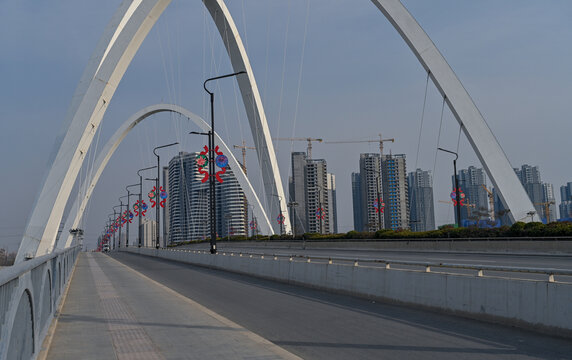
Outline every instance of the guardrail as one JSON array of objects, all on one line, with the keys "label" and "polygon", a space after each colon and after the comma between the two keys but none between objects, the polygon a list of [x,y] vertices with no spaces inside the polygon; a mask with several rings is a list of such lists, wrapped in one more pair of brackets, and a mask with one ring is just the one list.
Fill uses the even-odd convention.
[{"label": "guardrail", "polygon": [[57,251],[47,255],[29,260],[0,270],[0,360],[25,359],[33,359],[37,357],[44,339],[60,301],[64,290],[76,261],[80,248],[76,246],[65,250]]},{"label": "guardrail", "polygon": [[[545,280],[549,282],[557,282],[555,276],[568,276],[572,277],[572,270],[565,269],[547,268],[518,267],[477,264],[466,264],[435,262],[411,261],[406,260],[384,259],[371,259],[351,257],[327,257],[323,256],[275,253],[248,252],[226,251],[221,251],[220,255],[257,257],[261,259],[272,258],[275,260],[287,258],[290,261],[301,261],[309,263],[313,261],[317,261],[326,262],[331,265],[335,263],[342,265],[365,266],[382,267],[386,269],[392,269],[392,265],[403,265],[422,268],[424,272],[432,272],[432,268],[447,269],[458,269],[474,271],[476,277],[486,277],[490,275],[484,272],[507,273],[536,274],[546,275]],[[168,251],[176,251],[189,252],[199,254],[210,254],[210,251],[179,249],[164,249]],[[499,276],[496,274],[491,274],[491,276]]]}]

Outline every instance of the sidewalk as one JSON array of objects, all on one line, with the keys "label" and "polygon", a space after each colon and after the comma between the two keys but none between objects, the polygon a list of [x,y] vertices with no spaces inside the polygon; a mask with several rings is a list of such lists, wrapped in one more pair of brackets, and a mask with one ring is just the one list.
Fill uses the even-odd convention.
[{"label": "sidewalk", "polygon": [[129,268],[102,253],[81,253],[77,263],[68,294],[61,312],[48,354],[47,359],[298,359],[294,355],[195,302]]}]

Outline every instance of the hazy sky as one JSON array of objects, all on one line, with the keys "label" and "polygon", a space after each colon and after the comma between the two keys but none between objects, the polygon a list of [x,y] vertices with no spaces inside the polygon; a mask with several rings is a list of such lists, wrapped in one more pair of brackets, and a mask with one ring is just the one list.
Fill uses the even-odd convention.
[{"label": "hazy sky", "polygon": [[[329,140],[374,140],[378,132],[397,141],[386,145],[385,152],[406,153],[408,172],[416,167],[435,171],[435,200],[448,200],[453,157],[440,152],[435,159],[438,136],[439,146],[456,150],[460,127],[446,108],[440,136],[439,127],[442,99],[430,82],[420,143],[418,139],[425,91],[426,73],[390,24],[369,0],[294,0],[290,1],[228,0],[228,5],[247,48],[273,137],[314,137]],[[559,203],[559,187],[572,179],[570,156],[572,81],[572,2],[565,0],[406,0],[402,1],[440,49],[483,114],[514,167],[524,164],[539,165],[543,181],[553,183]],[[119,4],[115,1],[58,1],[0,0],[0,106],[2,167],[0,185],[3,191],[0,224],[0,246],[16,250],[47,169],[48,158],[80,77],[104,29]],[[91,148],[101,147],[124,120],[145,106],[163,102],[178,103],[208,120],[209,114],[202,82],[209,77],[232,72],[219,36],[201,1],[173,0],[141,47],[118,88]],[[184,119],[166,114],[152,117],[132,131],[119,148],[97,186],[83,225],[87,242],[92,247],[119,197],[126,194],[125,186],[137,182],[136,170],[156,164],[152,148],[178,140],[182,145],[161,152],[163,165],[178,151],[195,151],[201,148],[205,139],[186,134],[197,129]],[[338,145],[314,144],[313,157],[326,159],[329,171],[337,176],[339,230],[344,232],[353,229],[350,173],[357,170],[360,152],[378,152],[377,143]],[[231,146],[245,141],[252,146],[251,134],[234,80],[224,80],[216,89],[217,130]],[[290,151],[305,151],[306,142],[277,142],[276,147],[284,186],[290,171]],[[462,134],[459,147],[459,168],[481,165]],[[252,184],[260,189],[261,181],[255,154],[249,150],[247,164]],[[454,222],[450,206],[436,202],[436,224]]]}]

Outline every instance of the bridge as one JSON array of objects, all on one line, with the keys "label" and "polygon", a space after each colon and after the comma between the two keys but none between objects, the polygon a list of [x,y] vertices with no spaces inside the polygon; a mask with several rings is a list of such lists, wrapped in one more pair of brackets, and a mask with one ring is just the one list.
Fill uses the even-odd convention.
[{"label": "bridge", "polygon": [[[328,243],[221,244],[216,255],[206,251],[205,245],[177,249],[122,247],[107,254],[82,251],[75,238],[57,235],[73,188],[92,142],[119,83],[142,42],[171,1],[167,0],[124,1],[109,24],[79,84],[65,123],[68,127],[30,217],[14,266],[0,270],[0,359],[103,359],[254,358],[267,359],[424,358],[455,359],[570,358],[572,323],[572,275],[570,239],[544,239],[540,241],[424,241],[420,250],[410,242]],[[481,162],[513,221],[528,221],[533,207],[494,135],[457,76],[425,32],[399,0],[372,0],[373,4],[399,33],[440,93]],[[204,0],[204,4],[220,33],[238,83],[261,168],[263,191],[260,198],[239,166],[233,166],[269,235],[279,230],[267,220],[285,214],[282,225],[288,233],[291,226],[286,205],[282,181],[261,98],[246,49],[224,0]],[[126,121],[104,147],[84,195],[77,199],[64,222],[64,232],[77,227],[100,176],[117,146],[136,124],[155,113],[166,111],[182,114],[224,144],[212,128],[192,112],[172,104],[161,104],[142,109]]]},{"label": "bridge", "polygon": [[[570,306],[572,291],[571,241],[559,239],[549,243],[529,242],[529,251],[516,251],[499,242],[496,251],[478,249],[494,246],[494,240],[472,241],[473,252],[450,249],[451,241],[433,242],[442,249],[416,250],[405,243],[398,245],[381,242],[355,243],[272,242],[249,244],[220,243],[218,255],[209,254],[207,243],[174,249],[162,249],[131,247],[109,253],[81,252],[75,247],[16,265],[11,273],[1,273],[3,318],[1,355],[3,359],[64,358],[120,359],[239,358],[290,359],[394,358],[399,359],[422,358],[456,359],[569,358],[572,317]],[[541,253],[533,249],[538,246],[559,249],[558,254]],[[24,295],[19,302],[13,300],[23,291]]]}]

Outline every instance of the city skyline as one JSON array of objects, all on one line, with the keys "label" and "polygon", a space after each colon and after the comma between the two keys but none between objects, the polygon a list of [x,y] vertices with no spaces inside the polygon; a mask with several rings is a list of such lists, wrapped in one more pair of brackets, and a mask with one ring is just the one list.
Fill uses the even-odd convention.
[{"label": "city skyline", "polygon": [[[333,140],[374,140],[377,132],[396,139],[395,143],[386,145],[384,153],[407,154],[408,172],[420,168],[434,171],[435,201],[445,198],[450,190],[451,158],[440,153],[434,166],[434,154],[442,101],[430,82],[419,151],[417,147],[426,79],[426,74],[387,21],[370,3],[340,2],[326,9],[325,2],[295,1],[291,4],[255,4],[251,2],[228,4],[249,51],[273,136],[310,136]],[[409,0],[404,3],[440,49],[480,109],[514,167],[522,163],[540,167],[544,180],[557,188],[572,180],[572,170],[566,167],[567,155],[556,146],[566,143],[572,127],[566,105],[570,94],[572,50],[564,45],[572,35],[572,29],[564,14],[570,13],[572,5],[559,2],[505,1],[460,2],[443,0],[430,3]],[[0,43],[4,51],[0,61],[4,84],[1,88],[0,117],[4,127],[1,150],[8,155],[0,184],[6,192],[1,218],[2,244],[15,251],[44,177],[49,154],[86,63],[117,5],[66,1],[56,4],[37,4],[25,1],[7,4],[3,10]],[[226,73],[230,69],[218,37],[200,5],[174,1],[143,45],[120,86],[103,123],[100,146],[122,121],[143,107],[163,101],[179,103],[207,119],[209,114],[201,84],[208,76]],[[135,170],[154,164],[151,148],[177,140],[182,144],[164,153],[165,159],[180,151],[199,151],[204,140],[188,137],[186,121],[167,114],[144,126],[123,143],[95,190],[85,224],[87,245],[93,246],[109,212],[126,185],[136,181]],[[351,175],[360,153],[376,151],[376,143],[357,145],[314,145],[314,157],[328,160],[328,170],[336,175],[338,204],[351,204]],[[234,94],[234,81],[217,87],[217,129],[230,144],[252,143],[242,106]],[[284,190],[290,173],[290,151],[305,151],[305,143],[275,143]],[[446,109],[439,145],[456,151],[459,127]],[[458,168],[482,167],[461,135]],[[353,227],[351,206],[338,206],[339,231],[345,232]],[[452,208],[435,205],[436,225],[452,222]],[[258,165],[253,152],[248,154],[249,172],[257,182]],[[288,44],[283,45],[287,28]]]}]

